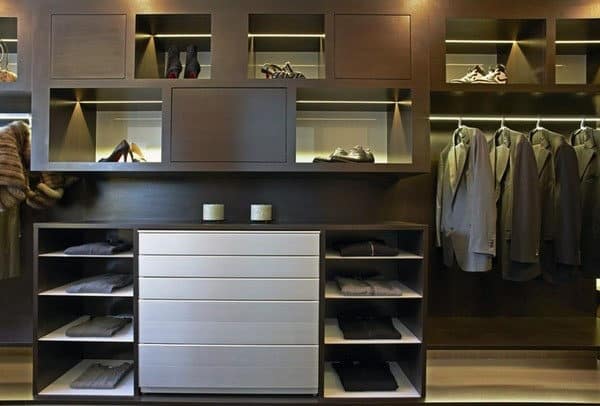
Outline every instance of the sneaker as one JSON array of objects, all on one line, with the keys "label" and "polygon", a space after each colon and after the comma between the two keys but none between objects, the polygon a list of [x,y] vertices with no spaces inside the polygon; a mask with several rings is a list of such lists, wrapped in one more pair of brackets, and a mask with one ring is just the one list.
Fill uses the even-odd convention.
[{"label": "sneaker", "polygon": [[481,77],[475,79],[472,83],[485,84],[507,84],[508,79],[505,66],[501,64],[498,64],[494,67],[490,67],[489,72],[485,75]]},{"label": "sneaker", "polygon": [[483,77],[485,75],[485,71],[483,69],[480,65],[476,65],[469,69],[469,70],[467,74],[461,78],[451,80],[450,83],[472,83],[476,80]]}]

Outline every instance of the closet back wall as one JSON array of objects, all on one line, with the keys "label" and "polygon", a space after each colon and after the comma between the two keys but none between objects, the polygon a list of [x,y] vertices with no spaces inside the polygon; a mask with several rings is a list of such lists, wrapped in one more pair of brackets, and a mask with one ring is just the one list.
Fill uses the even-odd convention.
[{"label": "closet back wall", "polygon": [[[248,223],[250,203],[268,203],[273,205],[275,222],[284,223],[371,223],[386,220],[402,220],[427,223],[430,209],[421,202],[430,200],[428,174],[401,178],[396,175],[335,175],[331,174],[295,175],[270,173],[266,174],[216,174],[86,175],[68,190],[60,204],[47,212],[37,212],[23,206],[22,219],[22,247],[23,275],[19,278],[0,284],[0,304],[3,310],[0,315],[0,339],[4,342],[31,343],[32,231],[32,223],[44,221],[69,222],[92,221],[134,223],[200,222],[203,203],[224,203],[227,223]],[[398,199],[392,195],[405,196]]]}]

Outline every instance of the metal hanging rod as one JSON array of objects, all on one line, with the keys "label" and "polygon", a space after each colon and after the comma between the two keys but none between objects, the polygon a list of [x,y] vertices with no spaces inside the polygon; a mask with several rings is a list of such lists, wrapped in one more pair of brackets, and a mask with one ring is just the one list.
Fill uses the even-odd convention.
[{"label": "metal hanging rod", "polygon": [[581,122],[582,120],[587,121],[600,121],[600,117],[581,117],[583,116],[576,117],[572,116],[568,117],[562,117],[558,116],[550,117],[526,116],[457,116],[433,115],[429,117],[429,121],[458,121],[487,122],[539,122]]}]

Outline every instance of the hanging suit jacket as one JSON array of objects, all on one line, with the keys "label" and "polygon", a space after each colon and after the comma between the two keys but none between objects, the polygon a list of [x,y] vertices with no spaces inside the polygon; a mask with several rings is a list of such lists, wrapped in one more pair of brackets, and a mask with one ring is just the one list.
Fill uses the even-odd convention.
[{"label": "hanging suit jacket", "polygon": [[580,248],[581,216],[580,193],[577,157],[574,150],[562,135],[545,129],[540,129],[529,134],[532,142],[538,171],[538,179],[541,195],[541,236],[540,261],[544,278],[548,281],[554,283],[570,279],[580,264]]},{"label": "hanging suit jacket", "polygon": [[495,195],[498,213],[497,232],[497,253],[498,265],[504,279],[515,281],[524,281],[532,279],[540,275],[539,258],[540,228],[540,195],[538,186],[536,162],[532,146],[526,136],[505,127],[496,133],[490,142],[490,157],[495,183]]},{"label": "hanging suit jacket", "polygon": [[587,277],[600,277],[600,155],[600,131],[589,128],[572,136],[571,140],[577,157],[578,165],[578,172],[581,191],[582,226],[581,233],[581,258],[583,274]]},{"label": "hanging suit jacket", "polygon": [[452,142],[442,151],[440,158],[441,169],[438,179],[438,191],[436,199],[438,217],[437,224],[437,234],[443,250],[445,266],[452,266],[455,261],[462,270],[470,272],[479,272],[491,270],[491,261],[496,251],[496,210],[493,179],[486,138],[479,129],[462,127],[453,136]]}]

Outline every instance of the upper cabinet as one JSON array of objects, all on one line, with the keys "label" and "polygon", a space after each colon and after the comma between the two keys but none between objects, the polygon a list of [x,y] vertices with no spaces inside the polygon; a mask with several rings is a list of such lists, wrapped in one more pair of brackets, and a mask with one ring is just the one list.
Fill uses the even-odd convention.
[{"label": "upper cabinet", "polygon": [[593,19],[558,19],[556,22],[556,32],[555,47],[556,53],[555,76],[555,82],[558,84],[600,84],[600,19]]},{"label": "upper cabinet", "polygon": [[51,78],[56,79],[120,79],[125,78],[126,32],[126,14],[56,14],[52,16],[51,29]]},{"label": "upper cabinet", "polygon": [[411,79],[411,17],[406,15],[350,14],[335,14],[335,78],[340,79]]}]

